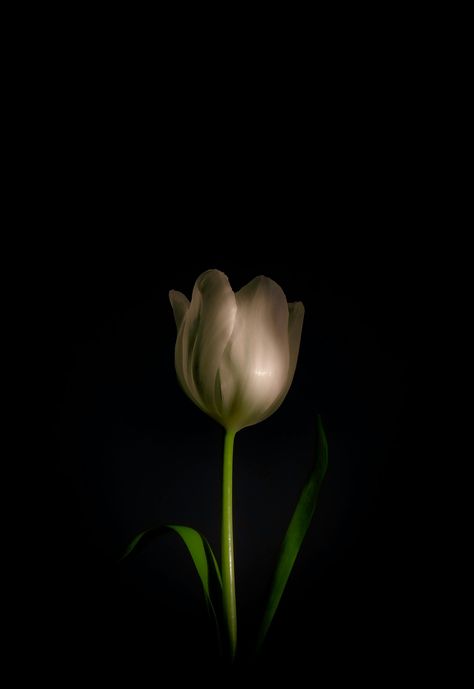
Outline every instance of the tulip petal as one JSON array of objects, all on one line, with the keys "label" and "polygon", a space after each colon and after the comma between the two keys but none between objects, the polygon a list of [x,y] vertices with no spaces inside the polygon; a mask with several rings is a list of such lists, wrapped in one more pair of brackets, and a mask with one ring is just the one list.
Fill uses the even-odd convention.
[{"label": "tulip petal", "polygon": [[305,310],[302,302],[295,302],[288,304],[289,312],[288,334],[289,344],[289,364],[287,381],[280,394],[273,403],[267,410],[260,420],[266,419],[277,410],[284,400],[292,383],[297,363],[300,345],[303,321]]},{"label": "tulip petal", "polygon": [[[200,294],[193,292],[193,298],[180,323],[175,348],[175,366],[178,379],[181,386],[185,392],[199,407],[205,411],[204,406],[194,383],[190,368],[190,360],[194,345],[199,320],[200,302],[201,301]],[[176,312],[180,316],[182,311],[179,305]]]},{"label": "tulip petal", "polygon": [[220,372],[224,414],[229,420],[229,424],[236,430],[259,422],[287,384],[289,365],[288,321],[289,317],[287,301],[283,290],[272,280],[261,275],[250,282],[236,294],[237,308],[237,317],[229,346],[226,350]]},{"label": "tulip petal", "polygon": [[293,302],[288,305],[289,309],[289,324],[288,329],[290,353],[289,379],[288,386],[290,386],[295,372],[300,346],[302,329],[305,311],[304,306],[302,302]]},{"label": "tulip petal", "polygon": [[186,313],[189,309],[190,303],[186,296],[182,293],[172,289],[169,293],[169,297],[173,311],[174,316],[178,332]]},{"label": "tulip petal", "polygon": [[199,318],[191,356],[189,373],[208,413],[221,422],[222,405],[220,398],[220,389],[218,373],[223,354],[233,331],[237,309],[236,298],[226,275],[219,270],[208,270],[197,279],[193,293],[191,310],[195,299],[199,301]]}]

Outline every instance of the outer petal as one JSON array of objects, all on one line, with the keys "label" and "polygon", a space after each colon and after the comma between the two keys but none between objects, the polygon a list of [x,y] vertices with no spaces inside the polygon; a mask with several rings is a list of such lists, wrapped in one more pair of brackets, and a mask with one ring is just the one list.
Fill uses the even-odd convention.
[{"label": "outer petal", "polygon": [[175,320],[178,331],[186,313],[189,309],[190,303],[186,296],[182,293],[176,290],[172,290],[169,292],[169,296],[174,315]]},{"label": "outer petal", "polygon": [[176,300],[176,293],[170,292],[170,298],[178,327],[178,331],[175,348],[175,365],[177,376],[181,386],[187,395],[203,410],[203,404],[196,389],[192,376],[189,375],[190,367],[190,358],[192,353],[196,335],[198,318],[200,307],[200,294],[191,303],[183,314],[184,301],[179,296]]},{"label": "outer petal", "polygon": [[289,303],[289,330],[290,362],[288,388],[290,387],[295,372],[300,346],[302,329],[305,311],[304,306],[302,302]]},{"label": "outer petal", "polygon": [[199,312],[192,352],[189,361],[188,374],[192,381],[207,412],[222,423],[222,410],[218,372],[224,351],[228,343],[234,327],[237,308],[235,295],[225,274],[217,270],[208,270],[197,279],[193,293],[191,311],[195,300],[199,303]]},{"label": "outer petal", "polygon": [[305,310],[302,302],[296,302],[288,304],[289,312],[288,334],[290,355],[287,381],[279,396],[269,408],[260,420],[266,419],[277,410],[284,400],[292,383],[296,367],[299,351]]},{"label": "outer petal", "polygon": [[261,276],[253,280],[236,294],[238,312],[234,330],[220,370],[220,375],[224,414],[229,426],[236,430],[257,423],[264,417],[267,410],[281,394],[283,388],[287,386],[290,357],[288,335],[288,321],[289,317],[287,300],[281,288],[271,279]]}]

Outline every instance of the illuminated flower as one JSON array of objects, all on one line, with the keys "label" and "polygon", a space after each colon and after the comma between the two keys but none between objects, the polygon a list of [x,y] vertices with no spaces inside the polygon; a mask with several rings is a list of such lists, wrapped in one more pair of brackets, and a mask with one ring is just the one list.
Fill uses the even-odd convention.
[{"label": "illuminated flower", "polygon": [[225,427],[227,431],[235,432],[247,426],[253,425],[270,416],[282,403],[292,382],[298,357],[305,306],[300,302],[288,304],[284,293],[278,284],[264,276],[256,277],[239,291],[234,293],[225,274],[217,270],[210,270],[203,273],[195,283],[191,303],[182,293],[172,290],[169,295],[177,327],[177,338],[175,350],[175,367],[180,384],[188,396],[204,411]]}]

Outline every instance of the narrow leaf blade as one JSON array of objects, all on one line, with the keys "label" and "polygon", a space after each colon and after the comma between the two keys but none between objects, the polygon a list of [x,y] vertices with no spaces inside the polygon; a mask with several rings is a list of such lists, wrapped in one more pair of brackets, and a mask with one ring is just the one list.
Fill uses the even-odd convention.
[{"label": "narrow leaf blade", "polygon": [[122,560],[136,550],[137,546],[143,546],[150,540],[161,535],[167,531],[171,531],[179,535],[186,546],[194,564],[202,585],[208,609],[216,624],[217,632],[220,644],[219,625],[216,610],[212,600],[216,597],[216,589],[219,589],[217,598],[219,602],[222,591],[222,580],[217,561],[210,545],[205,537],[193,528],[180,525],[163,525],[145,530],[136,535],[125,550]]},{"label": "narrow leaf blade", "polygon": [[269,596],[258,638],[257,647],[261,648],[280,601],[301,546],[312,519],[316,506],[321,485],[328,467],[328,447],[326,437],[321,419],[318,414],[318,440],[316,460],[308,480],[303,489],[282,543],[276,568],[273,577]]}]

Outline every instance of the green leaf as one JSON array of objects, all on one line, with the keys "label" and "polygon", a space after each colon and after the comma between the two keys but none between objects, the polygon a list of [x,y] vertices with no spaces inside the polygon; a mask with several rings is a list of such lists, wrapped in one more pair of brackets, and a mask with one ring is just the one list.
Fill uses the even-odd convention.
[{"label": "green leaf", "polygon": [[316,506],[321,485],[327,469],[328,461],[328,449],[326,437],[320,416],[318,414],[318,440],[317,453],[314,466],[307,482],[303,489],[282,543],[276,568],[273,577],[269,597],[262,621],[256,648],[260,649],[263,643],[280,601],[304,538],[312,519]]},{"label": "green leaf", "polygon": [[148,541],[169,531],[173,531],[179,535],[188,549],[202,584],[208,611],[214,619],[220,644],[219,622],[213,600],[216,596],[220,604],[222,593],[222,580],[217,562],[211,547],[206,538],[193,528],[179,525],[163,525],[145,530],[138,534],[130,543],[121,559],[122,560],[135,550],[139,544],[143,547]]}]

